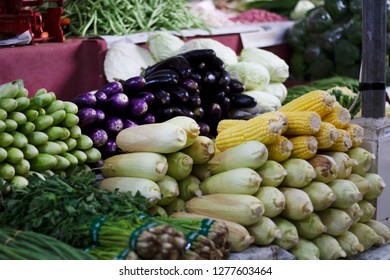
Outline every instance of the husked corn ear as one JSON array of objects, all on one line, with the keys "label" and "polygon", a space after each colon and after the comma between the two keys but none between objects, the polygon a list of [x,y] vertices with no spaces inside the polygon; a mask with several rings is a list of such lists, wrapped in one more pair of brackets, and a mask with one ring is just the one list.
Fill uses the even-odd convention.
[{"label": "husked corn ear", "polygon": [[291,157],[296,158],[305,159],[309,159],[313,157],[314,157],[317,152],[318,148],[318,143],[315,137],[310,135],[300,135],[302,136],[298,136],[289,138],[293,145],[293,148],[291,152]]},{"label": "husked corn ear", "polygon": [[286,119],[283,113],[279,112],[267,112],[246,121],[242,124],[235,125],[225,130],[221,131],[221,133],[217,134],[215,141],[218,150],[223,151],[230,148],[234,147],[242,143],[246,142],[250,140],[255,140],[261,142],[265,145],[269,144],[275,141],[282,131],[286,124]]},{"label": "husked corn ear", "polygon": [[219,133],[224,130],[238,124],[241,124],[246,122],[246,120],[236,119],[223,119],[218,123],[217,128],[217,133]]},{"label": "husked corn ear", "polygon": [[351,115],[349,111],[338,103],[334,103],[331,112],[322,117],[322,121],[331,123],[337,128],[344,128],[348,125],[351,120]]},{"label": "husked corn ear", "polygon": [[357,147],[359,147],[362,143],[364,139],[364,128],[359,125],[349,123],[344,129],[349,133],[352,143],[352,148]]},{"label": "husked corn ear", "polygon": [[346,130],[342,129],[338,129],[339,135],[334,144],[330,147],[324,150],[336,151],[343,152],[347,152],[352,146],[352,141],[349,134]]},{"label": "husked corn ear", "polygon": [[293,146],[292,142],[286,137],[282,135],[280,135],[275,142],[271,143],[272,144],[267,145],[268,153],[268,158],[269,160],[273,160],[278,162],[282,162],[290,157]]},{"label": "husked corn ear", "polygon": [[278,111],[282,112],[297,111],[314,111],[318,113],[322,117],[332,111],[332,105],[336,102],[336,98],[330,94],[326,91],[320,90],[315,90],[307,93],[289,102],[278,109]]},{"label": "husked corn ear", "polygon": [[293,112],[284,112],[284,114],[288,120],[287,130],[282,134],[286,135],[291,136],[306,135],[310,135],[315,133],[319,131],[321,122],[321,118],[319,114],[315,112],[311,111],[295,111]]},{"label": "husked corn ear", "polygon": [[186,210],[192,213],[209,216],[218,219],[224,219],[229,221],[236,222],[244,226],[252,224],[258,221],[264,212],[264,205],[260,200],[252,195],[242,194],[211,194],[207,195],[203,195],[200,197],[195,197],[186,202]]},{"label": "husked corn ear", "polygon": [[332,124],[327,122],[321,122],[320,128],[318,132],[313,135],[316,139],[318,143],[318,149],[326,149],[332,146],[340,135],[337,128]]}]

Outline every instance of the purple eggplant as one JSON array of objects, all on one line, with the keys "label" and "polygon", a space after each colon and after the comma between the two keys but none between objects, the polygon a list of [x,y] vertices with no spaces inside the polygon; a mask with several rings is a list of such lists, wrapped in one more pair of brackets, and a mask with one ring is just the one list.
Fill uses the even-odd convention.
[{"label": "purple eggplant", "polygon": [[171,97],[171,101],[175,102],[175,104],[182,104],[186,103],[189,99],[189,94],[187,90],[183,87],[178,85],[175,85],[166,90],[169,92],[169,93]]},{"label": "purple eggplant", "polygon": [[212,49],[197,49],[189,51],[179,54],[184,57],[188,60],[191,65],[196,65],[205,61],[211,60],[215,58],[216,56],[216,52]]},{"label": "purple eggplant", "polygon": [[156,122],[156,119],[154,115],[150,113],[146,113],[146,114],[139,119],[138,118],[138,123],[141,124],[151,124]]},{"label": "purple eggplant", "polygon": [[218,77],[218,84],[224,86],[228,86],[230,84],[231,78],[230,73],[228,71],[225,70],[221,71],[221,72]]},{"label": "purple eggplant", "polygon": [[96,113],[96,117],[95,120],[97,124],[100,124],[104,123],[106,115],[104,111],[99,109],[95,109]]},{"label": "purple eggplant", "polygon": [[203,107],[205,111],[205,117],[208,119],[216,121],[221,119],[222,114],[222,110],[221,106],[217,103],[207,103],[209,104],[204,104]]},{"label": "purple eggplant", "polygon": [[106,144],[101,147],[100,150],[102,154],[103,157],[106,158],[113,156],[116,154],[117,154],[118,150],[116,142],[114,139],[109,138],[106,143]]},{"label": "purple eggplant", "polygon": [[100,169],[101,169],[102,166],[103,168],[104,160],[102,159],[98,160],[97,162],[91,163],[88,164],[91,169],[96,173],[101,173]]},{"label": "purple eggplant", "polygon": [[208,72],[205,72],[202,78],[202,81],[206,84],[210,85],[214,85],[215,84],[217,79],[217,75],[215,73],[211,71],[206,71]]},{"label": "purple eggplant", "polygon": [[256,100],[251,96],[240,93],[231,93],[230,92],[229,97],[231,101],[231,108],[237,108],[235,109],[246,108],[252,108],[256,106],[257,104]]},{"label": "purple eggplant", "polygon": [[188,101],[187,100],[188,107],[193,108],[198,107],[202,104],[202,100],[200,96],[196,94],[192,95],[190,95]]},{"label": "purple eggplant", "polygon": [[179,75],[174,71],[169,69],[163,69],[157,71],[146,77],[145,76],[146,83],[145,90],[149,91],[155,89],[160,89],[163,87],[169,87],[178,83],[179,79]]},{"label": "purple eggplant", "polygon": [[193,79],[189,78],[185,79],[180,81],[180,85],[186,89],[189,93],[195,93],[197,90],[199,86],[197,82]]},{"label": "purple eggplant", "polygon": [[210,127],[207,123],[199,121],[196,122],[198,123],[200,130],[200,135],[207,136],[211,135],[210,134]]},{"label": "purple eggplant", "polygon": [[148,106],[146,101],[142,98],[130,98],[128,104],[126,111],[126,115],[127,113],[129,116],[137,118],[142,116],[143,115],[147,112],[149,107]]},{"label": "purple eggplant", "polygon": [[111,117],[106,118],[106,132],[110,135],[115,135],[115,136],[121,131],[122,131],[124,126],[122,121],[121,118],[113,116],[109,116]]},{"label": "purple eggplant", "polygon": [[122,93],[116,93],[110,97],[107,104],[110,111],[114,114],[120,114],[124,112],[127,108],[129,104],[129,98],[126,94]]},{"label": "purple eggplant", "polygon": [[132,77],[122,82],[123,90],[123,92],[129,96],[131,96],[142,91],[145,87],[146,85],[146,81],[144,77],[140,76],[134,76],[136,77]]},{"label": "purple eggplant", "polygon": [[224,70],[226,65],[225,64],[222,59],[217,56],[212,59],[206,61],[206,67],[211,70],[222,71]]},{"label": "purple eggplant", "polygon": [[228,113],[231,108],[231,101],[229,97],[225,97],[222,102],[219,102],[220,105],[223,113],[223,115],[229,114]]},{"label": "purple eggplant", "polygon": [[156,108],[154,111],[155,119],[156,117],[156,122],[162,122],[167,120],[173,117],[173,112],[172,108],[168,107],[166,108]]},{"label": "purple eggplant", "polygon": [[200,84],[202,80],[202,75],[200,73],[193,71],[192,70],[190,77],[190,78],[198,83],[198,87],[199,86],[199,82]]},{"label": "purple eggplant", "polygon": [[187,59],[183,56],[179,55],[175,55],[158,62],[155,64],[146,68],[145,71],[145,77],[151,75],[157,71],[164,69],[169,69],[174,71],[179,74],[182,78],[185,78],[189,76],[191,72],[191,67]]},{"label": "purple eggplant", "polygon": [[187,108],[183,107],[176,107],[174,106],[170,108],[173,110],[173,116],[184,116],[189,117],[195,119],[196,117],[194,113],[194,112]]},{"label": "purple eggplant", "polygon": [[103,92],[99,92],[99,91],[95,93],[96,101],[96,107],[100,108],[104,107],[107,103],[108,99],[107,94]]},{"label": "purple eggplant", "polygon": [[94,107],[96,105],[97,101],[97,99],[94,93],[92,92],[86,92],[76,96],[76,97],[71,100],[74,103],[80,108]]},{"label": "purple eggplant", "polygon": [[123,125],[123,129],[136,126],[138,125],[137,123],[129,119],[124,119],[123,121],[122,119]]},{"label": "purple eggplant", "polygon": [[109,98],[113,95],[117,93],[123,92],[123,88],[122,84],[118,81],[114,81],[108,83],[98,90],[98,92],[104,92],[107,96]]},{"label": "purple eggplant", "polygon": [[88,136],[92,139],[94,147],[100,147],[106,144],[106,143],[108,139],[108,135],[106,131],[100,128],[95,128],[88,132]]},{"label": "purple eggplant", "polygon": [[203,107],[197,107],[193,109],[193,113],[195,114],[195,118],[196,120],[200,120],[203,119],[204,115],[204,111]]},{"label": "purple eggplant", "polygon": [[155,95],[151,92],[142,92],[138,94],[137,97],[139,97],[145,100],[145,101],[149,107],[152,106],[155,100]]},{"label": "purple eggplant", "polygon": [[95,122],[96,120],[96,110],[88,107],[89,108],[83,108],[79,110],[78,109],[77,116],[79,117],[79,121],[78,124],[81,128],[85,128],[89,126]]},{"label": "purple eggplant", "polygon": [[231,78],[229,85],[230,91],[230,92],[235,93],[241,93],[245,91],[245,85],[241,82],[239,80]]},{"label": "purple eggplant", "polygon": [[171,99],[169,92],[168,92],[164,90],[158,90],[154,92],[155,99],[154,104],[155,107],[168,106],[170,105]]}]

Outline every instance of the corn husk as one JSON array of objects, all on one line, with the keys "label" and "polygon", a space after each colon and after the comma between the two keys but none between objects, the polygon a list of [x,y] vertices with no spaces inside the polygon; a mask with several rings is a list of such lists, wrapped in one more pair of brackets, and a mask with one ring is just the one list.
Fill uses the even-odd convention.
[{"label": "corn husk", "polygon": [[288,250],[294,247],[298,244],[299,240],[299,237],[298,232],[294,224],[288,220],[278,216],[279,217],[272,218],[273,221],[281,232],[281,237],[276,237],[273,242],[273,243],[286,250]]},{"label": "corn husk", "polygon": [[329,207],[336,200],[336,196],[327,184],[320,182],[314,181],[310,183],[307,186],[302,189],[305,193],[307,193],[313,205],[314,211],[318,211],[323,210]]},{"label": "corn husk", "polygon": [[195,140],[193,144],[185,148],[180,150],[182,152],[190,156],[193,160],[194,164],[203,164],[210,160],[214,155],[216,151],[216,147],[214,141],[208,137],[201,135],[199,135]]},{"label": "corn husk", "polygon": [[338,172],[338,166],[335,160],[331,157],[326,155],[318,154],[313,157],[312,158],[307,160],[313,167],[316,173],[316,176],[314,180],[320,182],[327,183],[337,178]]},{"label": "corn husk", "polygon": [[382,177],[379,175],[375,173],[367,173],[362,176],[366,179],[371,183],[370,188],[366,194],[364,194],[363,198],[366,200],[372,200],[378,198],[382,193],[386,185],[386,184]]},{"label": "corn husk", "polygon": [[327,231],[327,227],[323,224],[318,214],[316,213],[311,213],[310,216],[304,219],[296,221],[290,220],[293,223],[297,229],[299,237],[302,237],[307,239],[311,239]]},{"label": "corn husk", "polygon": [[344,179],[348,177],[352,172],[353,165],[357,165],[357,161],[355,159],[351,159],[348,155],[347,153],[343,152],[333,151],[329,151],[331,152],[324,152],[324,154],[330,156],[336,161],[338,170],[337,179]]},{"label": "corn husk", "polygon": [[372,164],[375,159],[376,158],[374,154],[363,148],[359,147],[355,147],[348,150],[347,154],[348,154],[350,158],[356,160],[357,164],[352,167],[352,173],[363,175],[368,172]]},{"label": "corn husk", "polygon": [[285,207],[280,214],[282,217],[293,220],[299,220],[307,218],[314,210],[313,205],[308,195],[303,190],[294,188],[279,188],[283,194],[285,198]]},{"label": "corn husk", "polygon": [[272,219],[263,216],[254,224],[246,227],[249,233],[250,234],[255,238],[255,242],[253,242],[257,245],[267,245],[271,244],[274,240],[276,238],[280,238],[282,234],[281,232],[273,221]]},{"label": "corn husk", "polygon": [[287,174],[287,172],[284,168],[279,162],[271,160],[267,160],[264,164],[257,169],[256,168],[256,172],[258,172],[262,179],[261,185],[259,186],[265,186],[278,187],[282,182],[284,178]]},{"label": "corn husk", "polygon": [[313,167],[310,163],[305,160],[296,158],[290,158],[285,161],[281,163],[284,168],[287,172],[286,176],[285,176],[283,182],[282,180],[281,186],[286,187],[302,188],[307,185],[316,177],[316,173]]},{"label": "corn husk", "polygon": [[331,236],[327,234],[322,234],[311,240],[318,248],[320,252],[320,259],[323,260],[335,260],[337,259],[346,257],[346,253],[341,247],[337,241],[336,238]]},{"label": "corn husk", "polygon": [[359,191],[355,184],[345,179],[336,179],[331,182],[328,183],[328,185],[332,191],[336,196],[336,200],[332,203],[331,207],[338,208],[347,208],[351,206],[353,204],[363,199],[363,196]]},{"label": "corn husk", "polygon": [[185,201],[181,199],[178,197],[175,198],[175,199],[168,204],[163,207],[166,212],[168,215],[172,215],[174,213],[178,212],[185,211]]},{"label": "corn husk", "polygon": [[358,222],[360,218],[363,214],[363,210],[360,207],[358,203],[355,203],[350,206],[350,207],[342,209],[343,210],[347,213],[352,220],[352,224],[354,224]]},{"label": "corn husk", "polygon": [[372,246],[377,245],[381,245],[385,243],[385,239],[381,236],[376,233],[371,227],[366,224],[358,222],[350,227],[349,231],[350,231],[358,238],[360,243],[364,245],[364,251],[365,251],[371,248]]},{"label": "corn husk", "polygon": [[251,195],[241,194],[210,194],[208,195],[204,195],[200,197],[194,197],[186,202],[186,207],[187,211],[192,213],[209,216],[213,218],[227,220],[238,223],[245,226],[256,223],[264,213],[264,205],[259,199]]},{"label": "corn husk", "polygon": [[320,211],[317,212],[317,213],[321,220],[324,225],[326,226],[327,230],[326,229],[326,234],[333,236],[337,236],[343,233],[349,229],[353,222],[352,220],[346,212],[340,209],[334,208],[330,208]]},{"label": "corn husk", "polygon": [[300,237],[298,242],[297,245],[290,249],[289,252],[295,256],[297,260],[319,260],[320,258],[320,252],[317,246],[311,241],[304,238]]},{"label": "corn husk", "polygon": [[359,222],[363,223],[366,222],[374,217],[376,211],[376,207],[370,202],[365,200],[362,200],[358,202],[358,204],[360,208],[363,212],[363,215],[359,218]]},{"label": "corn husk", "polygon": [[168,217],[168,214],[163,207],[158,205],[154,205],[154,206],[147,209],[148,214],[151,216],[155,216]]},{"label": "corn husk", "polygon": [[384,238],[385,242],[386,242],[390,240],[390,231],[388,227],[383,223],[377,220],[371,219],[369,219],[369,220],[365,222],[365,224],[372,228],[376,233]]},{"label": "corn husk", "polygon": [[188,155],[182,152],[178,151],[173,153],[169,153],[165,155],[166,158],[168,163],[168,167],[166,175],[168,175],[172,177],[177,181],[182,180],[191,174],[192,169],[193,165],[193,159]]},{"label": "corn husk", "polygon": [[363,176],[356,174],[352,173],[345,179],[354,183],[358,189],[361,194],[364,195],[368,192],[371,187],[371,182],[363,177]]},{"label": "corn husk", "polygon": [[271,218],[278,216],[283,210],[285,206],[285,199],[283,193],[278,189],[274,187],[273,187],[264,186],[259,188],[259,190],[253,195],[262,201],[264,206],[264,211],[263,216],[265,216]]},{"label": "corn husk", "polygon": [[203,194],[202,193],[199,187],[200,181],[198,178],[193,175],[190,174],[190,175],[183,179],[178,181],[179,191],[178,197],[183,200],[186,201],[196,196],[200,196]]},{"label": "corn husk", "polygon": [[179,193],[179,187],[177,181],[173,177],[166,175],[165,177],[160,180],[156,182],[160,189],[161,195],[161,196],[160,200],[156,203],[160,206],[165,206],[172,202],[172,201],[176,199]]},{"label": "corn husk", "polygon": [[257,169],[265,163],[268,158],[268,151],[265,145],[258,141],[248,141],[241,144],[226,150],[214,155],[206,164],[212,175],[230,170],[244,167],[253,169]]},{"label": "corn husk", "polygon": [[340,235],[336,237],[335,237],[341,247],[345,252],[347,257],[350,257],[355,255],[363,251],[364,250],[364,246],[360,243],[358,238],[352,232],[348,231],[346,231]]},{"label": "corn husk", "polygon": [[185,148],[191,146],[196,140],[200,133],[200,127],[197,122],[193,119],[189,117],[183,116],[176,116],[165,121],[165,123],[171,123],[183,128],[187,135],[186,142],[183,148]]}]

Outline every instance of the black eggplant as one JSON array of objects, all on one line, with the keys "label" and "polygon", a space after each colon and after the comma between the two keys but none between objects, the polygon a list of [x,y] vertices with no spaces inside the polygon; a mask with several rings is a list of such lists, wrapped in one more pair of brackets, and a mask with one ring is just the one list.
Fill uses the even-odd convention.
[{"label": "black eggplant", "polygon": [[179,107],[174,106],[170,108],[173,110],[173,117],[178,116],[184,116],[189,117],[193,119],[197,118],[196,117],[194,113],[194,112],[187,108],[183,107]]},{"label": "black eggplant", "polygon": [[186,58],[191,65],[191,66],[196,65],[198,65],[203,62],[214,59],[216,56],[216,52],[212,49],[195,49],[197,50],[193,50],[182,53],[180,55]]},{"label": "black eggplant", "polygon": [[177,84],[179,81],[179,76],[175,71],[168,69],[163,69],[157,71],[150,75],[146,77],[145,78],[146,82],[145,91],[152,91],[157,89],[164,88]]},{"label": "black eggplant", "polygon": [[231,77],[229,72],[225,70],[224,70],[222,71],[221,71],[218,77],[218,84],[222,86],[229,86],[229,85],[231,81]]},{"label": "black eggplant", "polygon": [[217,76],[215,72],[213,71],[208,71],[204,73],[202,77],[202,82],[203,82],[208,85],[213,85],[215,84],[217,80]]},{"label": "black eggplant", "polygon": [[205,122],[197,121],[198,124],[200,128],[200,135],[205,136],[210,136],[210,126],[206,123]]},{"label": "black eggplant", "polygon": [[182,80],[181,81],[180,79],[179,84],[183,87],[190,93],[195,93],[198,89],[199,86],[197,81],[191,78],[187,78]]},{"label": "black eggplant", "polygon": [[195,119],[198,120],[204,119],[203,118],[205,113],[203,107],[197,107],[193,109],[193,113],[195,114]]},{"label": "black eggplant", "polygon": [[236,79],[231,78],[230,80],[229,87],[231,92],[236,93],[240,93],[245,91],[245,85],[243,83]]},{"label": "black eggplant", "polygon": [[240,109],[245,108],[252,108],[256,106],[257,104],[256,100],[252,97],[251,96],[240,93],[230,93],[229,95],[231,107],[232,108]]},{"label": "black eggplant", "polygon": [[183,56],[179,55],[175,55],[165,59],[153,65],[146,68],[145,71],[144,76],[147,77],[156,72],[163,69],[169,69],[174,71],[180,75],[180,77],[185,78],[190,76],[191,72],[191,67],[187,59]]},{"label": "black eggplant", "polygon": [[164,90],[158,90],[154,92],[155,99],[154,103],[154,107],[158,107],[162,106],[165,107],[170,105],[171,99],[169,92],[168,92]]},{"label": "black eggplant", "polygon": [[192,79],[198,83],[198,87],[199,85],[199,83],[202,82],[202,76],[199,72],[193,71],[192,70],[190,77]]},{"label": "black eggplant", "polygon": [[186,103],[189,99],[189,94],[187,90],[183,87],[178,85],[175,85],[166,90],[169,92],[171,99],[171,101],[175,103],[176,104],[182,104]]},{"label": "black eggplant", "polygon": [[143,92],[139,93],[136,97],[138,97],[144,99],[148,106],[152,106],[155,100],[155,95],[151,92]]},{"label": "black eggplant", "polygon": [[222,110],[221,106],[217,103],[207,103],[209,104],[204,104],[203,106],[205,113],[205,118],[211,121],[211,120],[215,122],[220,120],[222,115]]},{"label": "black eggplant", "polygon": [[140,76],[134,76],[136,77],[132,77],[124,81],[122,81],[123,91],[126,94],[130,96],[131,96],[141,91],[145,88],[146,84],[146,81],[144,77]]},{"label": "black eggplant", "polygon": [[190,95],[188,100],[186,104],[189,108],[194,108],[198,107],[202,104],[202,100],[200,96],[201,95],[195,94],[191,95]]},{"label": "black eggplant", "polygon": [[210,70],[222,71],[224,70],[226,66],[222,59],[221,59],[218,57],[214,57],[214,58],[207,61],[206,62],[206,68]]},{"label": "black eggplant", "polygon": [[153,113],[154,113],[156,120],[156,122],[162,122],[167,120],[173,117],[173,111],[171,107],[166,107],[164,108],[156,108]]}]

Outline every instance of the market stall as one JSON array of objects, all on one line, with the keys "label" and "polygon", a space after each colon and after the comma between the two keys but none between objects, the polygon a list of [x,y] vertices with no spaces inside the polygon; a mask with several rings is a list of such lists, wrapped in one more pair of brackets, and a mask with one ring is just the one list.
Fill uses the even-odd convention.
[{"label": "market stall", "polygon": [[[0,55],[8,66],[1,69],[3,83],[0,87],[0,187],[0,259],[168,259],[172,260],[271,259],[294,260],[389,259],[390,232],[385,220],[376,219],[377,200],[386,193],[386,177],[376,170],[376,155],[365,146],[366,130],[357,120],[368,113],[361,109],[367,101],[363,91],[363,106],[360,97],[359,81],[355,76],[313,81],[299,81],[291,76],[289,63],[292,57],[287,42],[280,41],[280,30],[292,30],[294,22],[283,20],[276,29],[267,30],[273,24],[240,25],[234,34],[223,28],[213,29],[209,37],[198,30],[188,30],[192,36],[158,30],[134,34],[71,39],[28,46],[0,48]],[[98,17],[94,16],[81,23],[82,36],[91,35]],[[277,43],[272,45],[269,38],[255,42],[271,32]],[[301,83],[301,93],[289,84],[295,82]],[[379,83],[366,76],[365,84]],[[17,56],[23,63],[11,63]],[[307,10],[325,9],[320,5]],[[385,89],[367,88],[376,91]]]}]

